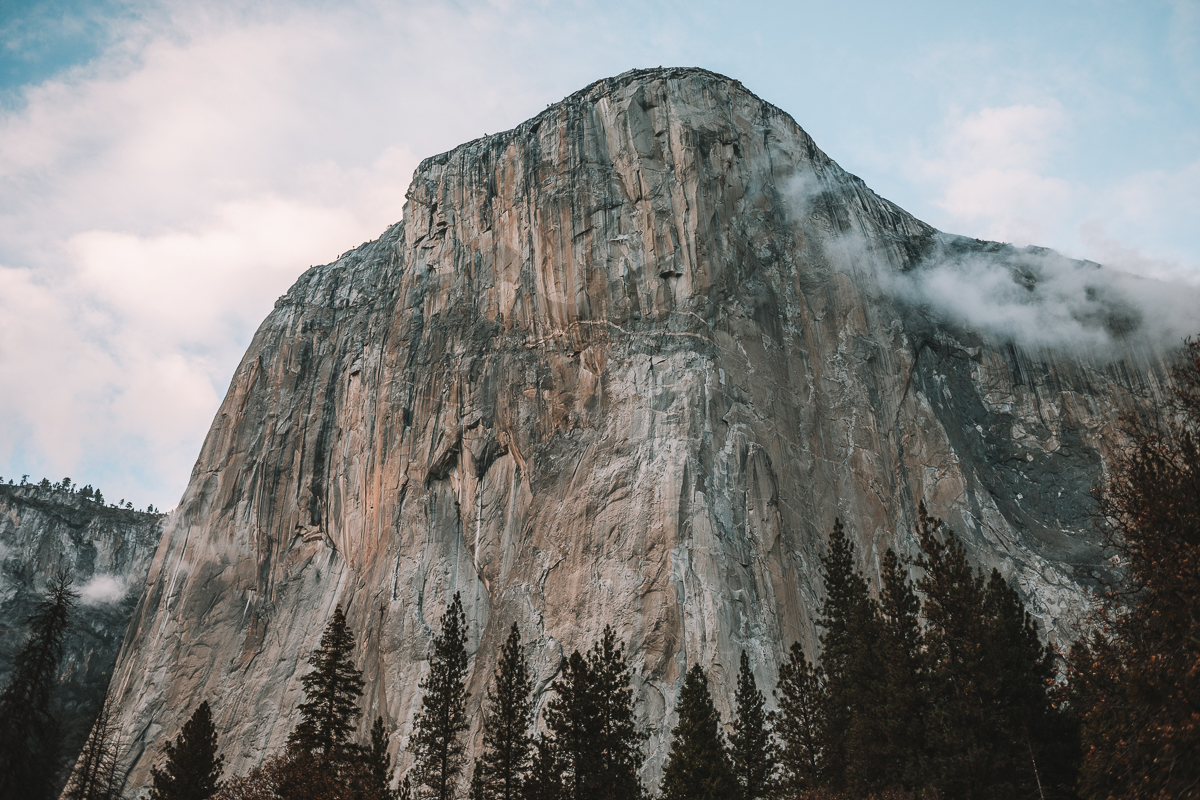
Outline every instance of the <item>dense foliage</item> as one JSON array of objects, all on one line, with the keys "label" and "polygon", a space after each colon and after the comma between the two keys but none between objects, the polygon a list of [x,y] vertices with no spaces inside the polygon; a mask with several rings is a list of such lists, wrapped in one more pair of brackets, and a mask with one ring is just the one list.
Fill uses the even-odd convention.
[{"label": "dense foliage", "polygon": [[208,800],[217,790],[224,760],[218,753],[217,733],[212,719],[211,710],[207,701],[202,701],[182,728],[179,736],[163,748],[165,762],[161,768],[157,767],[152,770],[151,800]]},{"label": "dense foliage", "polygon": [[1174,374],[1173,400],[1155,419],[1129,420],[1125,426],[1131,445],[1114,459],[1108,484],[1100,494],[1100,510],[1108,526],[1123,575],[1123,584],[1103,599],[1100,629],[1072,649],[1071,705],[1078,711],[1083,749],[1080,792],[1085,798],[1200,798],[1200,341],[1190,341]]},{"label": "dense foliage", "polygon": [[672,731],[672,741],[662,780],[661,793],[662,800],[736,800],[738,787],[720,731],[721,722],[708,689],[706,676],[699,665],[694,665],[688,672],[676,706],[678,722]]}]

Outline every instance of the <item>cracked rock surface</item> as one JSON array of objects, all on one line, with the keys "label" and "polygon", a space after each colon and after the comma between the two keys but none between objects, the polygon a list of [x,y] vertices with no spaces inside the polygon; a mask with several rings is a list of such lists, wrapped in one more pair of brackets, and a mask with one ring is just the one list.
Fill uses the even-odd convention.
[{"label": "cracked rock surface", "polygon": [[[1152,405],[1162,393],[1164,356],[1093,358],[991,343],[891,299],[872,275],[918,270],[934,253],[965,248],[984,258],[1021,259],[1022,250],[943,235],[877,195],[826,156],[791,117],[724,77],[700,70],[633,71],[588,87],[510,131],[473,141],[419,165],[400,221],[379,238],[303,275],[262,324],[236,373],[154,560],[114,676],[130,741],[130,788],[143,786],[162,746],[203,698],[211,702],[230,770],[243,771],[283,744],[296,721],[305,664],[336,604],[345,607],[366,681],[363,730],[382,713],[402,769],[434,629],[450,594],[461,592],[470,628],[472,710],[479,706],[511,622],[518,622],[543,693],[564,654],[591,646],[607,623],[628,643],[641,719],[651,734],[645,779],[656,783],[668,748],[673,708],[688,665],[699,662],[715,682],[717,706],[727,721],[743,648],[768,693],[791,641],[815,653],[820,553],[836,516],[844,520],[870,577],[888,545],[913,555],[915,506],[922,499],[964,537],[977,564],[1000,569],[1018,588],[1049,637],[1066,640],[1088,589],[1109,574],[1089,519],[1089,489],[1102,479],[1121,415]],[[480,716],[473,712],[472,742],[481,744]]]},{"label": "cracked rock surface", "polygon": [[69,770],[86,737],[101,702],[120,647],[158,543],[164,519],[162,515],[109,507],[82,498],[77,493],[45,490],[33,485],[0,485],[0,687],[9,683],[15,657],[28,638],[27,620],[44,596],[45,586],[60,568],[73,576],[73,588],[81,594],[67,628],[56,703],[63,734],[64,769]]}]

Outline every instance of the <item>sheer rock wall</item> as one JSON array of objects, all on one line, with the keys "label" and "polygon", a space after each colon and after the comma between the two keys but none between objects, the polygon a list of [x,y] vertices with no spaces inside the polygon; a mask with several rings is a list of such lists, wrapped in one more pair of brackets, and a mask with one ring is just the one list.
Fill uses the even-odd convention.
[{"label": "sheer rock wall", "polygon": [[1103,360],[990,345],[891,300],[870,277],[874,270],[916,270],[932,250],[951,245],[1019,257],[1021,252],[943,235],[876,195],[823,154],[791,118],[729,79],[699,70],[648,70],[598,82],[508,132],[470,142],[419,165],[400,221],[380,237],[301,277],[261,326],[237,371],[157,552],[115,676],[132,740],[130,787],[142,786],[161,747],[203,698],[212,702],[231,770],[243,770],[283,743],[295,722],[305,664],[336,604],[346,608],[367,682],[363,729],[380,713],[392,726],[392,754],[400,752],[411,730],[434,631],[449,595],[460,591],[471,624],[472,708],[478,708],[510,623],[519,622],[543,691],[565,653],[590,646],[609,623],[629,646],[641,716],[651,733],[646,778],[655,781],[665,757],[675,698],[691,662],[707,668],[726,719],[743,648],[769,692],[788,644],[798,639],[814,654],[820,553],[836,516],[855,537],[868,575],[889,545],[914,553],[911,527],[921,498],[965,537],[973,558],[1014,580],[1049,635],[1062,639],[1105,566],[1087,517],[1089,488],[1101,479],[1118,417],[1160,396],[1161,359]]}]

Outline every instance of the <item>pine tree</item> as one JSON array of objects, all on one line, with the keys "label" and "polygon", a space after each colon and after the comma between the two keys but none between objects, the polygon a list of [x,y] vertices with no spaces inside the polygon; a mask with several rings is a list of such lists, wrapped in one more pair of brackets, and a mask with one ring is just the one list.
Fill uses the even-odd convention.
[{"label": "pine tree", "polygon": [[121,755],[120,731],[110,697],[106,696],[98,712],[92,728],[82,748],[62,796],[63,800],[116,800],[120,797],[123,781],[118,779],[117,770]]},{"label": "pine tree", "polygon": [[529,772],[522,786],[522,800],[561,800],[565,797],[563,769],[554,748],[544,736],[538,736],[534,743],[534,751]]},{"label": "pine tree", "polygon": [[344,614],[338,605],[324,632],[318,649],[314,651],[308,662],[313,671],[300,678],[308,700],[299,706],[301,721],[288,739],[288,744],[316,753],[340,757],[350,755],[349,738],[361,713],[357,703],[364,687],[360,672],[351,661],[354,645],[353,635],[347,626]]},{"label": "pine tree", "polygon": [[838,519],[833,527],[823,559],[826,598],[818,624],[824,629],[820,637],[823,648],[822,665],[828,702],[821,749],[823,781],[835,789],[850,788],[863,794],[880,784],[880,765],[874,755],[880,745],[878,729],[870,723],[870,709],[878,700],[881,689],[882,669],[876,657],[881,635],[881,624],[878,606],[870,597],[867,582],[856,564],[855,550]]},{"label": "pine tree", "polygon": [[[927,626],[926,635],[930,674],[930,700],[926,730],[931,781],[947,796],[975,798],[987,783],[988,744],[982,687],[985,627],[983,615],[984,581],[968,563],[965,550],[952,531],[943,528],[941,521],[928,516],[922,503],[918,510],[918,536],[922,550],[920,565],[925,573],[917,584],[925,599],[923,611]],[[945,536],[945,544],[939,540],[939,531]]]},{"label": "pine tree", "polygon": [[1063,721],[1054,710],[1051,695],[1056,668],[1053,651],[1042,644],[1033,621],[1014,589],[994,569],[988,579],[969,565],[963,545],[940,521],[928,517],[922,504],[917,517],[924,575],[918,585],[925,597],[924,611],[929,696],[925,730],[930,781],[946,795],[966,798],[1044,794],[1049,787],[1070,782],[1068,756],[1062,752]]},{"label": "pine tree", "polygon": [[41,601],[27,621],[29,632],[27,641],[15,657],[11,679],[0,694],[0,800],[49,800],[54,794],[54,783],[60,762],[60,729],[50,707],[58,682],[58,669],[62,657],[64,639],[71,611],[79,595],[71,589],[72,580],[66,572],[59,572],[48,585],[45,599]]},{"label": "pine tree", "polygon": [[738,787],[739,800],[760,800],[771,796],[774,790],[777,755],[777,748],[771,733],[771,714],[765,710],[765,696],[757,687],[747,654],[743,649],[741,654],[737,689],[735,694],[736,714],[730,739],[730,754],[731,764]]},{"label": "pine tree", "polygon": [[468,727],[466,712],[466,684],[468,661],[466,650],[467,623],[459,596],[457,592],[441,618],[441,633],[435,638],[429,673],[419,686],[424,692],[421,709],[414,723],[414,730],[410,744],[415,756],[413,776],[416,780],[417,795],[437,800],[451,800],[454,796],[455,782],[465,762],[465,748],[461,738]]},{"label": "pine tree", "polygon": [[1089,701],[1080,707],[1084,755],[1079,789],[1085,798],[1196,797],[1200,792],[1200,634],[1200,340],[1189,339],[1173,374],[1170,399],[1154,418],[1126,420],[1125,431],[1130,445],[1114,458],[1109,480],[1098,496],[1113,555],[1124,569],[1121,581],[1103,601],[1101,621],[1106,632],[1076,653],[1073,685],[1085,680],[1089,685],[1073,689],[1075,702]]},{"label": "pine tree", "polygon": [[478,760],[474,776],[479,786],[477,800],[517,800],[521,795],[521,786],[531,760],[533,743],[530,731],[533,712],[533,680],[524,655],[518,628],[514,622],[502,651],[493,686],[488,692],[484,723],[484,749],[482,758]]},{"label": "pine tree", "polygon": [[564,796],[570,800],[623,800],[642,797],[643,791],[638,774],[644,758],[640,748],[646,736],[637,730],[633,714],[633,692],[630,686],[631,674],[611,626],[606,626],[600,642],[596,643],[585,658],[575,650],[564,665],[561,677],[551,685],[556,696],[546,704],[546,724],[550,733],[549,746],[563,778]]},{"label": "pine tree", "polygon": [[920,626],[920,604],[906,570],[893,550],[888,549],[884,555],[881,573],[880,607],[882,614],[882,630],[877,660],[881,667],[883,679],[881,695],[870,711],[879,732],[880,745],[876,753],[881,788],[916,791],[928,783],[925,767],[923,713],[926,700],[922,654],[923,643]]},{"label": "pine tree", "polygon": [[390,795],[389,785],[391,778],[391,759],[388,753],[388,733],[382,716],[378,716],[373,724],[371,729],[369,746],[364,750],[363,758],[376,789],[383,796]]},{"label": "pine tree", "polygon": [[662,800],[735,800],[738,788],[720,732],[720,720],[708,689],[706,676],[699,665],[694,665],[687,674],[676,707],[679,722],[672,730],[673,739],[664,771],[661,792]]},{"label": "pine tree", "polygon": [[778,787],[780,796],[788,799],[805,797],[822,784],[828,723],[828,700],[820,671],[809,663],[799,642],[790,647],[789,659],[781,668],[775,693],[779,706],[776,731],[780,741],[778,759],[780,771]]},{"label": "pine tree", "polygon": [[166,758],[163,768],[152,768],[152,779],[151,800],[206,800],[218,790],[224,758],[218,754],[217,733],[212,720],[211,710],[207,701],[202,701],[182,728],[178,737],[165,745],[162,751]]}]

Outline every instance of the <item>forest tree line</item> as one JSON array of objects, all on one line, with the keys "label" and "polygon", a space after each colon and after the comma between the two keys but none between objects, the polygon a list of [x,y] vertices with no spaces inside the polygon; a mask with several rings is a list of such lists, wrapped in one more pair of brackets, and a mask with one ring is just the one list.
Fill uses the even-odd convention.
[{"label": "forest tree line", "polygon": [[[795,643],[778,675],[771,712],[746,653],[741,654],[732,720],[722,724],[705,670],[693,664],[683,679],[658,796],[666,800],[831,800],[835,798],[1084,798],[1200,798],[1200,343],[1189,342],[1184,363],[1176,369],[1173,402],[1157,419],[1129,424],[1130,447],[1114,461],[1107,484],[1098,494],[1099,510],[1124,570],[1121,584],[1099,596],[1091,626],[1066,655],[1044,645],[1017,592],[997,573],[974,570],[954,532],[919,507],[915,535],[921,553],[908,561],[888,550],[874,590],[840,522],[833,526],[822,560],[825,595],[819,609],[819,660]],[[442,616],[406,750],[411,767],[399,775],[388,756],[389,729],[377,716],[366,741],[355,741],[361,715],[362,673],[353,663],[354,639],[339,606],[301,678],[306,697],[286,746],[248,774],[221,779],[223,763],[209,706],[203,702],[162,753],[148,790],[151,800],[341,800],[457,800],[461,780],[469,775],[469,800],[627,800],[651,796],[641,781],[646,734],[634,718],[632,672],[611,626],[587,652],[574,651],[562,664],[538,721],[534,712],[534,682],[518,627],[513,624],[483,704],[483,751],[468,765],[468,622],[456,594]],[[61,576],[32,620],[29,641],[0,700],[0,800],[49,797],[40,784],[53,753],[53,723],[47,711],[72,593]],[[64,795],[70,800],[106,800],[118,794],[119,734],[103,710]]]}]

